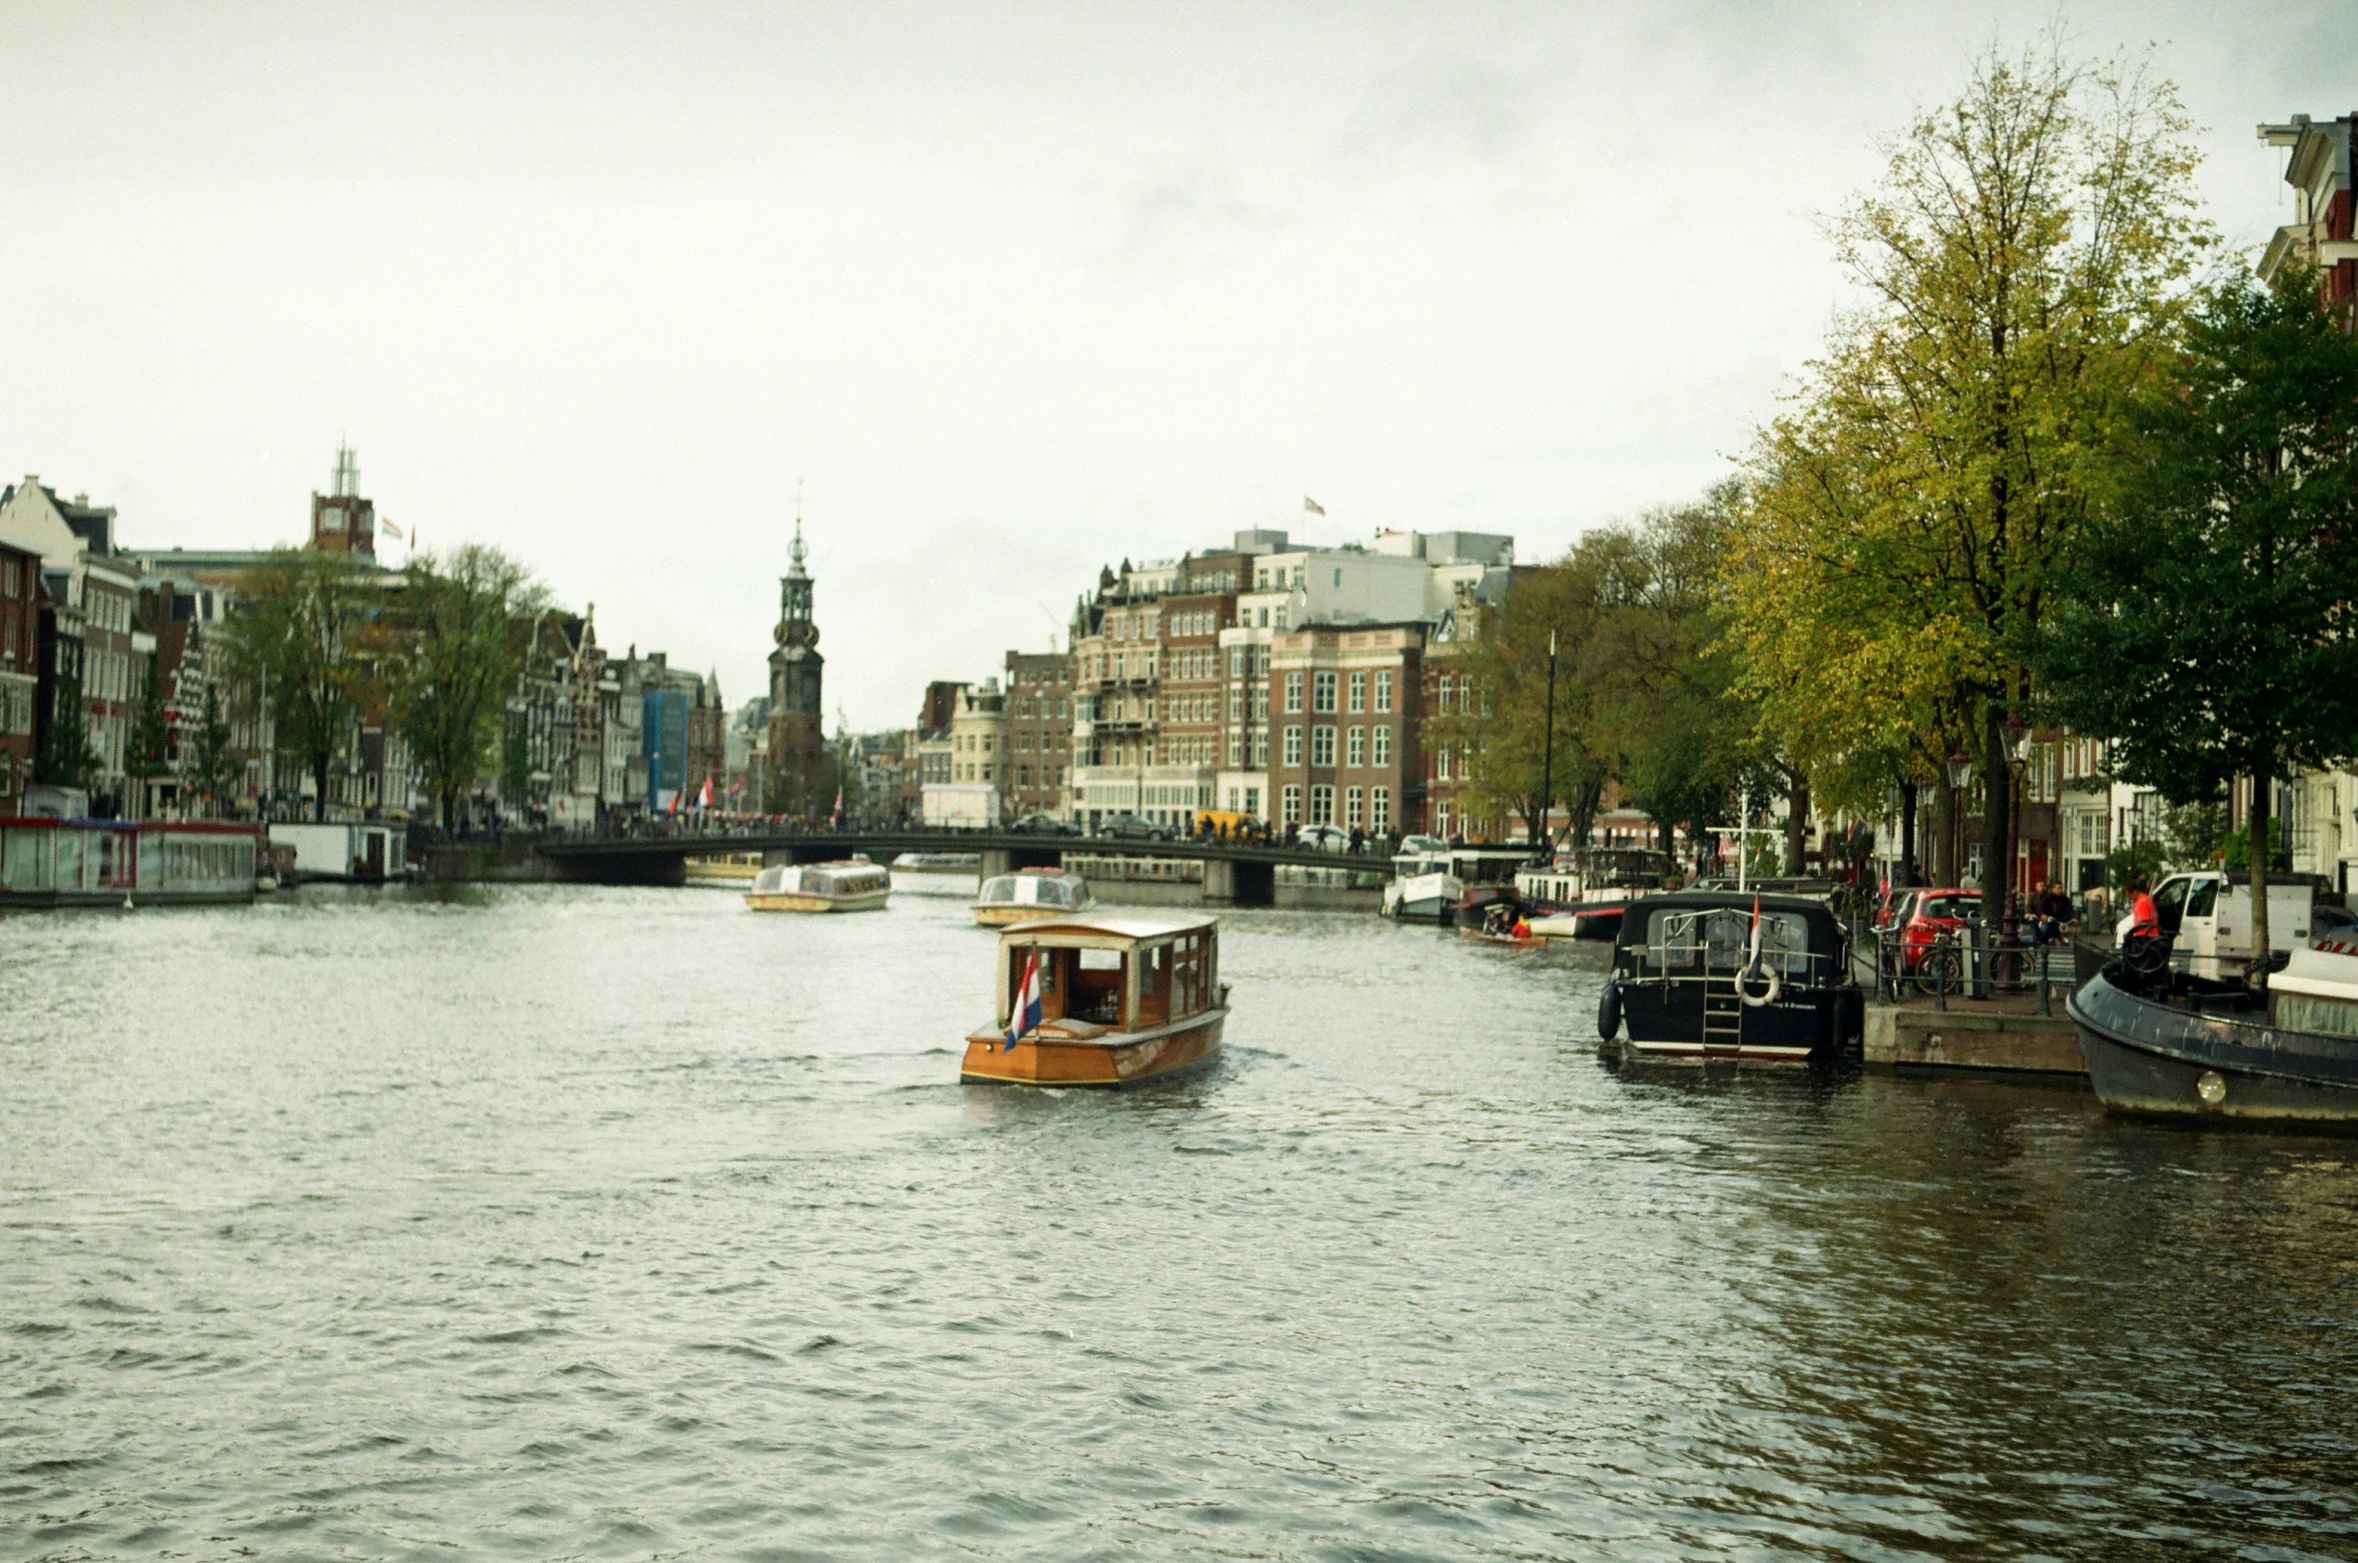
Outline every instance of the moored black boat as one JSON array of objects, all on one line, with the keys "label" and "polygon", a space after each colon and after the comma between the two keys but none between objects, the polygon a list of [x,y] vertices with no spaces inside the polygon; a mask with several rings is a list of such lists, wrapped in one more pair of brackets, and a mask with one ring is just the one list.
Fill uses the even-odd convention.
[{"label": "moored black boat", "polygon": [[1600,1004],[1599,1035],[1611,1040],[1626,1026],[1630,1051],[1643,1055],[1798,1062],[1834,1054],[1858,1039],[1864,998],[1850,974],[1846,934],[1825,903],[1808,898],[1691,890],[1632,899],[1616,936],[1613,976]]}]

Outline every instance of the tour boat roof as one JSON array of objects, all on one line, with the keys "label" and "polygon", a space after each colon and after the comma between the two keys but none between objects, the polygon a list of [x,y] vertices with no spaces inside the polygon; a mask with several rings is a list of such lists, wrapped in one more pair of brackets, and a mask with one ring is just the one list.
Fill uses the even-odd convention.
[{"label": "tour boat roof", "polygon": [[1096,936],[1142,941],[1216,928],[1217,919],[1210,915],[1142,912],[1117,912],[1113,913],[1085,913],[1028,921],[1008,929],[1002,939],[1027,942],[1045,934]]}]

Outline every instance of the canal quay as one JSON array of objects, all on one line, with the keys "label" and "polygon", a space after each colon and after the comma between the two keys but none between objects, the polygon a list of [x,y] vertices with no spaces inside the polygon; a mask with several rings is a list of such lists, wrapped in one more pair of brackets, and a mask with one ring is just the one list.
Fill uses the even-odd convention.
[{"label": "canal quay", "polygon": [[986,1015],[992,942],[957,895],[899,895],[881,915],[764,919],[717,890],[479,885],[307,889],[246,908],[14,918],[1,927],[0,1556],[655,1556],[793,1558],[2335,1558],[2352,1552],[2358,1145],[2336,1138],[2191,1130],[2112,1119],[2071,1079],[1618,1065],[1595,1042],[1602,946],[1521,957],[1361,914],[1252,908],[1220,915],[1235,1018],[1213,1069],[1142,1092],[1070,1095],[957,1084],[960,1037]]}]

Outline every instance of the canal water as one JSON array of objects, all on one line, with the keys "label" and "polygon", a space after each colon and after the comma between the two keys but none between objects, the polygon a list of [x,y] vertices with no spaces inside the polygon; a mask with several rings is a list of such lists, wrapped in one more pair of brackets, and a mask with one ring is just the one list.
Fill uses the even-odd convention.
[{"label": "canal water", "polygon": [[2358,1552],[2358,1144],[2122,1124],[2069,1086],[1608,1066],[1593,1042],[1598,950],[1516,957],[1360,914],[1241,912],[1222,921],[1235,1009],[1224,1063],[1198,1079],[1120,1096],[959,1087],[957,1039],[984,1014],[990,940],[952,899],[900,895],[882,916],[753,917],[724,891],[519,888],[305,894],[243,910],[17,917],[0,936],[0,1556],[1512,1559],[2346,1557]]}]

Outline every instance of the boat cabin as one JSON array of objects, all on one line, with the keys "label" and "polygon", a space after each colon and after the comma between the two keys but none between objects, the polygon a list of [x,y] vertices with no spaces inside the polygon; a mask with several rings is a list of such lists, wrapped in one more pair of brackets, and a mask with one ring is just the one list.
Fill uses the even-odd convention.
[{"label": "boat cabin", "polygon": [[1005,1026],[1029,961],[1038,956],[1042,1023],[1069,1018],[1120,1032],[1140,1032],[1187,1019],[1219,1007],[1216,922],[1212,917],[1126,913],[1092,917],[1046,920],[1021,924],[1001,937],[997,1018]]},{"label": "boat cabin", "polygon": [[885,893],[891,889],[890,874],[885,867],[862,861],[845,861],[814,865],[775,865],[760,870],[749,889],[752,895],[797,895],[828,899],[841,899]]},{"label": "boat cabin", "polygon": [[996,909],[1020,910],[1037,916],[1087,908],[1092,900],[1086,878],[1059,868],[1028,868],[992,877],[983,883],[976,901],[977,911]]},{"label": "boat cabin", "polygon": [[1631,1047],[1637,1052],[1797,1060],[1839,1049],[1857,1037],[1863,1014],[1863,996],[1851,974],[1845,930],[1826,905],[1816,899],[1690,890],[1632,900],[1616,937],[1613,978],[1600,1011],[1600,1033],[1610,1038],[1626,1023]]}]

